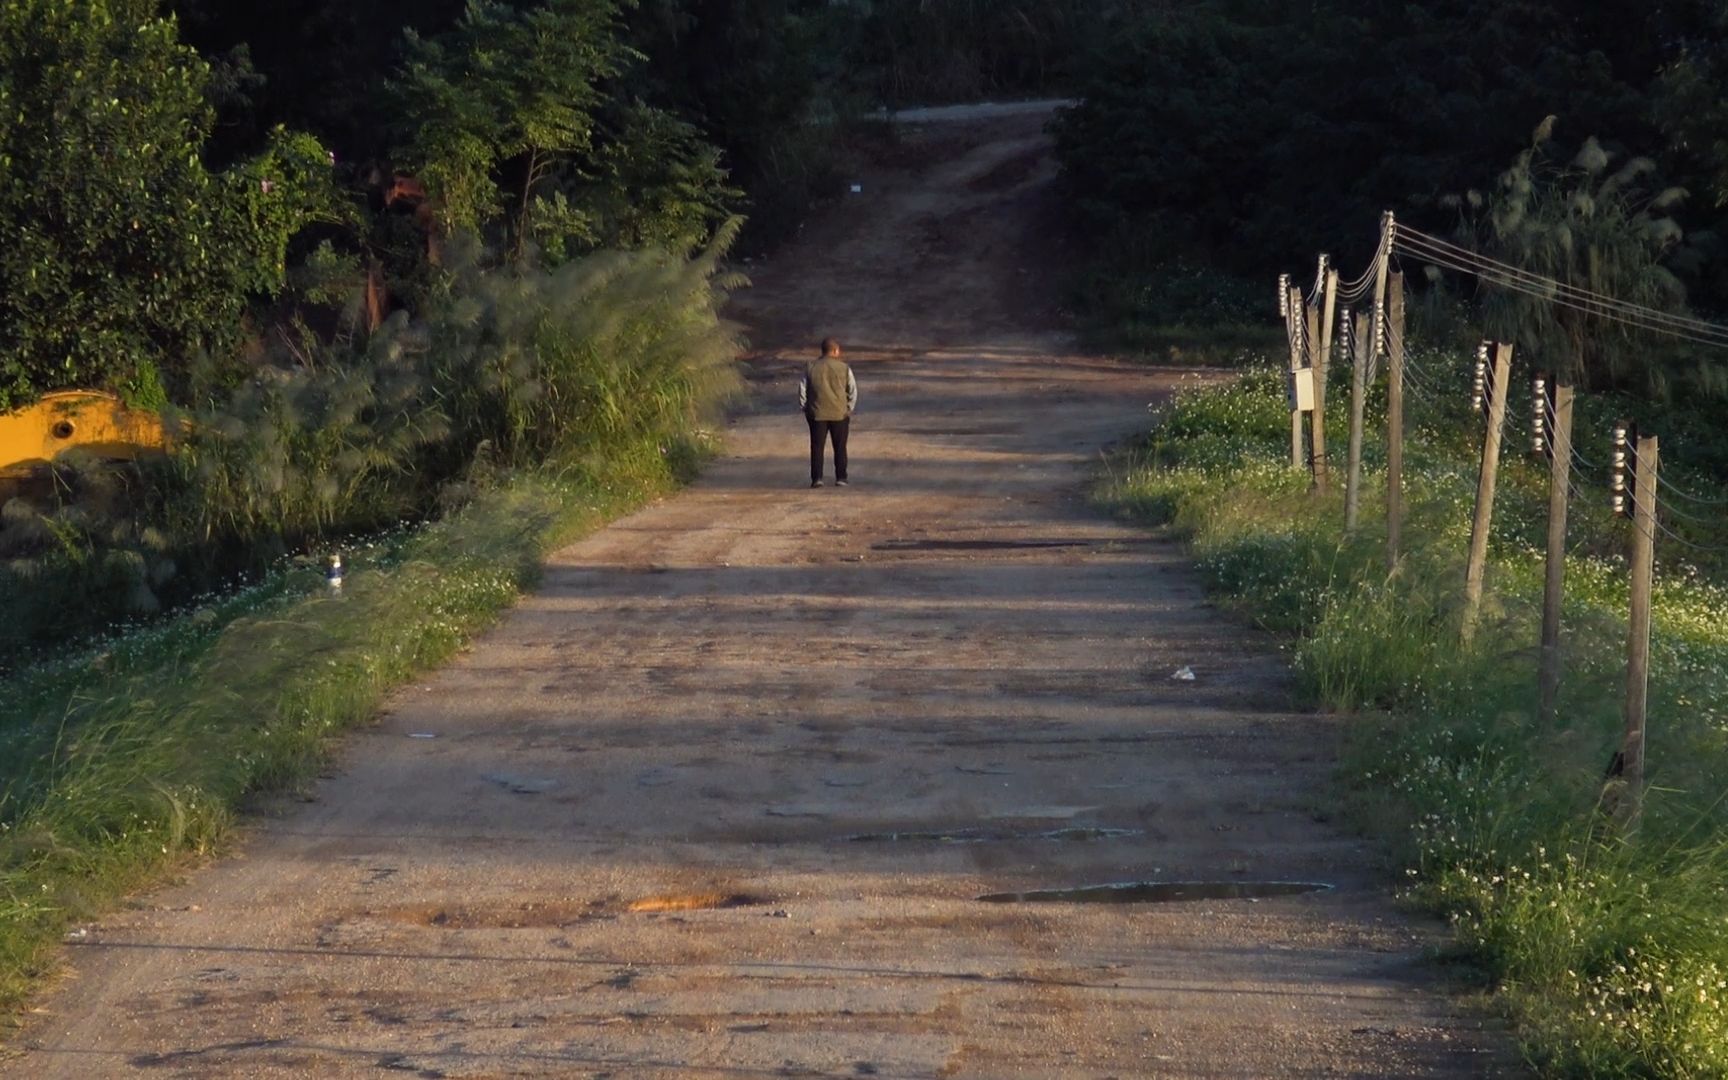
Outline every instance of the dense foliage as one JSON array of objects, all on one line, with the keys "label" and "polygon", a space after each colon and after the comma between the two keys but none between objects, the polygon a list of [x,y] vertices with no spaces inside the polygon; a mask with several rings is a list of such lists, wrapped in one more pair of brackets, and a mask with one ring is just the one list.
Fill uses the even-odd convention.
[{"label": "dense foliage", "polygon": [[95,385],[129,389],[133,395],[160,402],[159,372],[169,372],[197,352],[235,347],[246,298],[281,287],[289,238],[311,221],[334,210],[325,150],[312,137],[272,128],[249,157],[217,172],[200,159],[215,117],[206,100],[210,67],[177,39],[174,22],[158,17],[151,0],[18,0],[0,6],[0,411],[57,386]]},{"label": "dense foliage", "polygon": [[1089,47],[1099,42],[1098,21],[1108,11],[1138,7],[1134,0],[946,0],[940,4],[920,0],[874,0],[853,50],[856,61],[869,73],[879,97],[891,108],[954,101],[971,101],[994,96],[1045,93],[1068,88]]},{"label": "dense foliage", "polygon": [[488,268],[470,243],[451,250],[449,277],[417,318],[402,312],[364,341],[330,343],[310,336],[283,343],[222,398],[170,412],[178,431],[175,454],[138,476],[71,460],[58,464],[51,497],[9,501],[0,522],[0,598],[11,617],[0,628],[0,653],[13,657],[41,639],[82,633],[203,594],[237,570],[254,571],[286,553],[448,509],[480,469],[582,471],[597,478],[623,454],[690,456],[703,413],[732,390],[737,344],[716,313],[728,279],[717,278],[716,259],[736,230],[730,226],[695,260],[655,249],[594,254],[545,272]]},{"label": "dense foliage", "polygon": [[[0,633],[7,653],[167,608],[311,545],[440,513],[474,465],[573,469],[642,444],[677,453],[706,407],[725,393],[733,339],[716,322],[718,256],[737,236],[722,153],[676,113],[641,100],[623,81],[641,61],[614,0],[550,0],[537,6],[479,2],[418,24],[372,23],[395,44],[331,40],[335,54],[374,62],[364,79],[312,87],[289,70],[330,61],[319,51],[290,55],[261,31],[279,27],[292,41],[359,25],[360,15],[296,4],[306,22],[283,27],[278,12],[187,5],[195,34],[247,33],[202,59],[149,0],[21,0],[0,10],[0,410],[68,385],[112,389],[168,415],[173,435],[169,459],[124,471],[68,455],[0,511],[0,602],[12,616]],[[369,99],[366,129],[344,122],[342,111],[292,97],[351,92]],[[352,166],[280,119],[309,123],[328,139],[383,155]]]},{"label": "dense foliage", "polygon": [[[1351,270],[1367,262],[1384,208],[1430,232],[1462,235],[1488,252],[1520,266],[1527,259],[1578,284],[1631,289],[1629,300],[1710,311],[1728,307],[1721,242],[1724,150],[1720,138],[1728,20],[1707,0],[1579,5],[1469,0],[1403,5],[1354,0],[1295,6],[1209,0],[1190,5],[1123,8],[1113,15],[1111,39],[1080,74],[1081,103],[1056,125],[1067,183],[1077,211],[1105,248],[1098,279],[1114,285],[1079,298],[1117,322],[1139,318],[1128,283],[1181,258],[1266,279],[1280,270],[1302,271],[1322,249]],[[1531,155],[1531,134],[1552,116],[1541,141],[1573,149],[1590,142],[1591,154],[1573,160],[1546,147]],[[1595,250],[1610,252],[1613,272],[1582,271]],[[1504,228],[1510,213],[1526,211],[1545,228]],[[1664,382],[1616,370],[1619,382]],[[1637,227],[1662,218],[1662,231],[1636,235]],[[1596,370],[1611,358],[1584,357]]]},{"label": "dense foliage", "polygon": [[1082,75],[1083,104],[1065,118],[1058,131],[1074,192],[1098,215],[1162,229],[1183,245],[1203,247],[1237,266],[1309,259],[1319,236],[1354,236],[1365,255],[1380,209],[1433,206],[1442,195],[1484,185],[1523,148],[1544,116],[1559,115],[1558,138],[1573,146],[1589,135],[1657,157],[1672,145],[1662,133],[1665,98],[1651,93],[1680,56],[1678,43],[1696,35],[1699,64],[1716,38],[1706,3],[1569,5],[1462,0],[1408,6],[1346,0],[1296,7],[1211,0],[1122,17],[1119,32]]}]

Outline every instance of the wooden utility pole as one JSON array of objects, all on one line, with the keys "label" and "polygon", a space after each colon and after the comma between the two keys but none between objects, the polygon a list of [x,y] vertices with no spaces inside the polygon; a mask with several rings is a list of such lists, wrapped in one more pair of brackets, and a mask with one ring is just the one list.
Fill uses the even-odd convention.
[{"label": "wooden utility pole", "polygon": [[1311,429],[1314,486],[1317,491],[1324,492],[1328,484],[1325,433],[1325,404],[1328,363],[1334,324],[1338,273],[1328,267],[1328,256],[1321,255],[1319,266],[1323,295],[1316,316],[1315,334],[1310,338],[1314,385],[1314,404]]},{"label": "wooden utility pole", "polygon": [[1493,348],[1492,381],[1487,390],[1487,418],[1466,573],[1462,633],[1466,644],[1473,638],[1481,602],[1505,412],[1513,346],[1498,342]]},{"label": "wooden utility pole", "polygon": [[1624,707],[1624,736],[1617,762],[1619,778],[1624,787],[1614,809],[1627,830],[1636,828],[1641,813],[1644,784],[1644,759],[1655,532],[1657,527],[1658,440],[1654,435],[1637,438],[1632,505],[1631,597]]},{"label": "wooden utility pole", "polygon": [[1390,253],[1396,230],[1396,222],[1393,212],[1384,210],[1381,221],[1381,237],[1376,257],[1376,276],[1374,300],[1377,307],[1386,303],[1390,268]]},{"label": "wooden utility pole", "polygon": [[1306,340],[1309,375],[1312,392],[1308,429],[1308,455],[1304,463],[1309,468],[1314,488],[1323,486],[1324,435],[1322,407],[1319,398],[1321,385],[1320,380],[1323,370],[1313,364],[1321,317],[1318,306],[1306,309]]},{"label": "wooden utility pole", "polygon": [[1386,512],[1387,516],[1387,563],[1389,572],[1396,569],[1399,560],[1403,513],[1402,486],[1404,421],[1405,301],[1402,273],[1391,274],[1388,283],[1390,291],[1387,307],[1381,315],[1388,320],[1389,330],[1386,343],[1388,352],[1388,431]]},{"label": "wooden utility pole", "polygon": [[1296,394],[1295,383],[1304,364],[1304,347],[1302,341],[1304,335],[1306,314],[1299,288],[1288,287],[1285,294],[1287,329],[1291,345],[1290,369],[1291,373],[1291,462],[1293,469],[1306,466],[1304,454],[1302,410]]},{"label": "wooden utility pole", "polygon": [[1534,395],[1535,406],[1540,417],[1552,412],[1551,430],[1546,431],[1546,448],[1551,460],[1542,633],[1539,663],[1539,717],[1544,725],[1552,725],[1556,719],[1557,699],[1561,673],[1560,637],[1566,548],[1574,391],[1571,385],[1555,383],[1551,400],[1546,387],[1538,386]]},{"label": "wooden utility pole", "polygon": [[1361,461],[1365,413],[1366,375],[1369,358],[1372,354],[1373,342],[1368,315],[1356,314],[1352,329],[1352,387],[1345,504],[1346,530],[1354,532],[1358,524],[1361,476]]},{"label": "wooden utility pole", "polygon": [[[1373,311],[1383,313],[1387,310],[1389,280],[1393,276],[1390,270],[1390,255],[1396,229],[1395,217],[1391,211],[1384,211],[1381,220],[1381,237],[1375,258],[1375,281],[1373,297]],[[1377,336],[1374,348],[1379,350],[1386,342]],[[1384,328],[1376,327],[1377,332]]]}]

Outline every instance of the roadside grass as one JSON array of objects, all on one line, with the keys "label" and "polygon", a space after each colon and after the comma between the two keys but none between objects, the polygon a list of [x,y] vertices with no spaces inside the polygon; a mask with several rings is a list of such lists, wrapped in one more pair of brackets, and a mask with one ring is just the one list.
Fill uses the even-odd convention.
[{"label": "roadside grass", "polygon": [[[1183,391],[1141,445],[1112,464],[1095,497],[1118,514],[1165,525],[1188,540],[1210,585],[1246,616],[1292,637],[1300,687],[1313,704],[1355,714],[1342,776],[1356,821],[1387,836],[1410,900],[1449,919],[1455,931],[1450,958],[1480,973],[1515,1018],[1530,1062],[1548,1076],[1728,1077],[1728,589],[1722,563],[1659,537],[1649,706],[1648,789],[1641,828],[1624,836],[1611,825],[1602,803],[1604,770],[1619,742],[1627,609],[1626,523],[1607,515],[1605,477],[1579,475],[1572,507],[1564,628],[1565,674],[1558,720],[1546,726],[1537,719],[1535,668],[1540,616],[1547,469],[1517,454],[1529,437],[1515,427],[1507,435],[1483,620],[1472,646],[1459,638],[1463,562],[1474,495],[1477,422],[1428,393],[1413,401],[1407,447],[1405,555],[1391,573],[1384,562],[1382,447],[1369,447],[1360,531],[1344,532],[1340,468],[1328,495],[1310,494],[1306,474],[1288,467],[1289,430],[1280,372],[1272,361],[1228,385]],[[1421,360],[1468,386],[1467,357],[1434,354]],[[1580,419],[1581,453],[1597,463],[1608,459],[1592,433],[1607,425]],[[1694,537],[1728,531],[1695,519]],[[1343,447],[1345,431],[1329,424],[1329,445]]]},{"label": "roadside grass", "polygon": [[290,568],[260,586],[85,654],[0,682],[0,1019],[13,1012],[55,964],[55,949],[69,928],[220,846],[249,799],[305,784],[329,759],[334,736],[373,717],[385,693],[412,675],[444,661],[496,619],[536,577],[544,554],[675,485],[690,474],[704,447],[695,443],[670,448],[644,441],[571,470],[503,473],[445,519],[400,535],[374,556],[351,559],[340,593],[333,593],[313,567]]}]

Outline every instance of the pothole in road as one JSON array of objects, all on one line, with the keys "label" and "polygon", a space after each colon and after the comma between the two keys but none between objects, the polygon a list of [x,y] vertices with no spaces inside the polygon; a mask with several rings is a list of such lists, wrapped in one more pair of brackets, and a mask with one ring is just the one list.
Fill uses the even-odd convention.
[{"label": "pothole in road", "polygon": [[995,550],[1060,549],[1092,546],[1093,540],[1047,540],[1041,539],[1015,540],[959,539],[893,539],[872,544],[872,550],[885,551]]},{"label": "pothole in road", "polygon": [[502,905],[417,905],[388,910],[378,913],[389,920],[433,929],[452,930],[510,930],[560,928],[583,922],[616,918],[620,912],[641,914],[672,913],[754,906],[769,903],[770,898],[749,893],[713,891],[652,895],[621,904],[619,898],[598,899],[585,902],[536,902]]},{"label": "pothole in road", "polygon": [[688,893],[660,895],[642,898],[629,903],[625,910],[632,913],[659,913],[722,909],[761,905],[767,903],[767,898],[745,893],[710,892],[706,893]]},{"label": "pothole in road", "polygon": [[1070,888],[997,893],[978,896],[979,901],[994,903],[1096,903],[1111,904],[1166,903],[1229,899],[1259,899],[1331,891],[1333,886],[1325,883],[1280,881],[1220,882],[1194,881],[1190,882],[1128,882]]},{"label": "pothole in road", "polygon": [[1129,838],[1143,835],[1143,830],[1122,828],[1085,826],[1033,831],[966,828],[947,830],[917,830],[853,834],[845,838],[850,843],[918,843],[965,844],[1024,841],[1049,842],[1090,842]]}]

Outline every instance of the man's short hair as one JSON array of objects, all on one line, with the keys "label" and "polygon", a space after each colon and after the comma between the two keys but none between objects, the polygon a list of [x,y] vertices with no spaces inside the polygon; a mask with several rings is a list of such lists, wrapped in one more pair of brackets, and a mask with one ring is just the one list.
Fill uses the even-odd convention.
[{"label": "man's short hair", "polygon": [[822,340],[821,345],[821,351],[823,356],[839,355],[840,351],[840,344],[836,338],[832,337],[827,337]]}]

